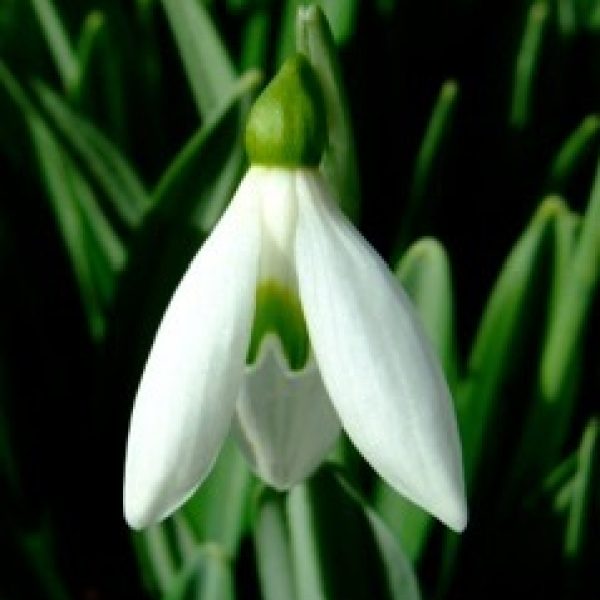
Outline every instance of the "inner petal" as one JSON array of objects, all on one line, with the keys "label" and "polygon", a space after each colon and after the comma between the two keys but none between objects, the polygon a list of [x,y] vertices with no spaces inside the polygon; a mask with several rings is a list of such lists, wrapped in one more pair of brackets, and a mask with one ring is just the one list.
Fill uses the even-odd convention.
[{"label": "inner petal", "polygon": [[233,432],[252,469],[265,481],[277,489],[284,490],[308,477],[322,462],[333,445],[340,431],[340,422],[325,389],[319,372],[313,358],[309,356],[303,368],[295,371],[289,368],[279,338],[268,332],[260,345],[256,362],[247,366],[243,384],[237,403],[233,426]]}]

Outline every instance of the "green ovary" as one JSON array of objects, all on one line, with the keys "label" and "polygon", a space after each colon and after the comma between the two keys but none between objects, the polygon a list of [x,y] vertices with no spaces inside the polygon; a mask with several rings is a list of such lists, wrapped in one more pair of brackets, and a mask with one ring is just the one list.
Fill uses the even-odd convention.
[{"label": "green ovary", "polygon": [[249,348],[246,363],[251,364],[255,362],[264,336],[269,333],[274,333],[280,339],[288,364],[292,370],[300,370],[305,366],[309,351],[309,340],[306,325],[299,300],[292,291],[276,282],[272,281],[262,282],[257,288],[256,295],[256,307]]}]

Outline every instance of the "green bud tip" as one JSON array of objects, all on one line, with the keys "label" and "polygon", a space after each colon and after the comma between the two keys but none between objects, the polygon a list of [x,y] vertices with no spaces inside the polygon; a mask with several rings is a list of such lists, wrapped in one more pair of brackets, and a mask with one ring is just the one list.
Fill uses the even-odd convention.
[{"label": "green bud tip", "polygon": [[250,162],[256,164],[290,167],[313,167],[319,165],[326,141],[326,121],[323,95],[315,73],[307,58],[301,54],[296,54],[285,62],[278,73],[258,98],[251,110],[246,127],[245,138],[246,148]]}]

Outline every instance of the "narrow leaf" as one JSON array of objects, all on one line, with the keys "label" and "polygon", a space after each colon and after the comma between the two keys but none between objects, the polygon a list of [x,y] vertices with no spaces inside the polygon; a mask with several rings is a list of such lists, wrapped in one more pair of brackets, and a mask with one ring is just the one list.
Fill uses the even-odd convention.
[{"label": "narrow leaf", "polygon": [[136,173],[119,151],[105,136],[90,123],[76,113],[56,94],[42,83],[37,83],[35,89],[44,110],[61,139],[77,159],[83,169],[105,194],[112,208],[126,226],[133,228],[138,225],[145,211],[149,206],[149,197]]},{"label": "narrow leaf", "polygon": [[549,12],[545,1],[540,0],[533,3],[529,11],[526,25],[516,62],[510,118],[511,125],[519,129],[523,128],[529,121],[533,103],[533,91],[541,53],[542,44]]},{"label": "narrow leaf", "polygon": [[337,194],[341,207],[349,218],[355,222],[359,219],[360,207],[360,184],[358,176],[358,164],[355,147],[349,107],[344,87],[341,68],[332,34],[324,14],[316,5],[298,8],[296,24],[296,46],[298,51],[304,53],[308,58],[315,70],[323,91],[327,118],[328,142],[321,164],[321,168]]},{"label": "narrow leaf", "polygon": [[51,54],[65,90],[69,89],[77,79],[79,71],[79,67],[78,62],[59,15],[51,0],[31,0],[31,4],[37,17]]},{"label": "narrow leaf", "polygon": [[413,176],[406,210],[403,216],[401,229],[393,256],[397,257],[414,237],[421,234],[428,213],[431,209],[432,184],[437,180],[445,152],[449,141],[459,96],[458,84],[452,80],[448,80],[442,86],[435,104],[415,161]]},{"label": "narrow leaf", "polygon": [[218,107],[227,96],[236,80],[236,73],[225,48],[211,20],[203,3],[199,0],[162,0],[162,4],[170,24],[200,116],[205,116]]},{"label": "narrow leaf", "polygon": [[463,446],[463,456],[465,464],[465,477],[469,488],[472,483],[481,460],[484,440],[496,408],[498,393],[514,361],[510,358],[515,348],[519,346],[526,324],[530,319],[532,294],[535,287],[532,283],[545,255],[552,227],[558,216],[567,211],[559,199],[551,197],[544,201],[507,258],[487,302],[469,357],[467,377],[457,396],[457,408]]},{"label": "narrow leaf", "polygon": [[549,182],[549,186],[553,192],[563,190],[565,185],[584,160],[598,150],[598,142],[600,130],[600,117],[597,115],[589,115],[582,122],[569,136],[562,145],[553,161],[550,169]]},{"label": "narrow leaf", "polygon": [[258,571],[263,600],[298,600],[290,550],[290,540],[285,509],[284,496],[272,491],[264,489],[258,498],[254,526],[254,544],[257,557]]}]

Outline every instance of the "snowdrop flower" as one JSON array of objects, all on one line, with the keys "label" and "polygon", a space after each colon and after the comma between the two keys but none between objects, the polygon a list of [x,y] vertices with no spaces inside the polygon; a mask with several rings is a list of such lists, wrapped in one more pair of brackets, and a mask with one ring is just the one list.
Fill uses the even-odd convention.
[{"label": "snowdrop flower", "polygon": [[143,373],[131,419],[125,469],[124,506],[127,522],[140,529],[168,516],[190,497],[210,471],[227,434],[232,430],[255,473],[277,489],[287,489],[310,475],[324,459],[342,428],[376,472],[396,490],[458,531],[467,524],[460,445],[450,396],[443,374],[409,301],[384,262],[343,215],[318,167],[325,141],[326,129],[322,97],[315,75],[307,60],[299,55],[289,60],[254,105],[246,129],[246,143],[251,165],[223,216],[192,262],[174,294],[161,323]]}]

